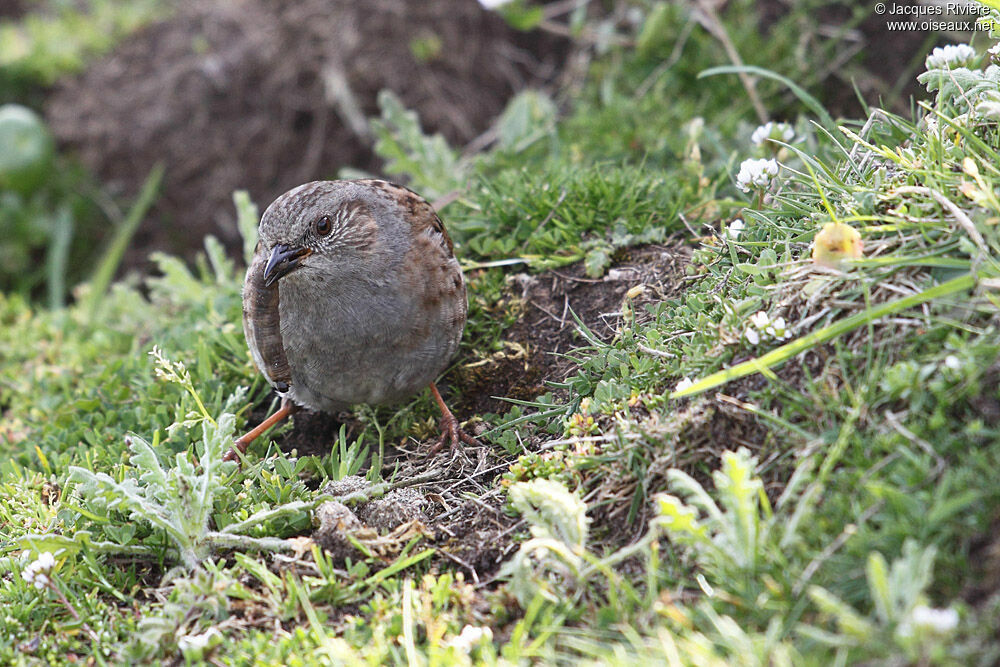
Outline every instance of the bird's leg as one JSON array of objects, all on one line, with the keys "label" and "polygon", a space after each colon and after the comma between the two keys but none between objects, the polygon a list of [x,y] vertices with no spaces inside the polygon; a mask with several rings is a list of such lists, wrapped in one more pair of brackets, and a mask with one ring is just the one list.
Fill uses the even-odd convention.
[{"label": "bird's leg", "polygon": [[481,446],[480,442],[460,428],[458,421],[447,406],[440,394],[434,381],[429,386],[431,392],[437,403],[442,414],[440,423],[441,433],[440,440],[431,448],[431,454],[441,450],[447,441],[450,441],[452,450],[463,443],[475,446]]},{"label": "bird's leg", "polygon": [[286,398],[282,400],[281,407],[273,414],[267,418],[260,424],[249,432],[235,440],[233,445],[223,457],[223,461],[232,461],[238,458],[237,452],[244,453],[250,443],[269,429],[286,418],[298,412],[301,408]]}]

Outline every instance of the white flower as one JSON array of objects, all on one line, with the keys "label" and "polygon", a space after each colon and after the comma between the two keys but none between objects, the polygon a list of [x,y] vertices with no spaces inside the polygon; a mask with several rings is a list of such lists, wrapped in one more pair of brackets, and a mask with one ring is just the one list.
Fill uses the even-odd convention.
[{"label": "white flower", "polygon": [[954,69],[971,64],[971,61],[975,59],[977,55],[974,49],[970,46],[966,44],[960,44],[958,45],[949,45],[934,48],[925,61],[925,65],[928,70],[937,69]]},{"label": "white flower", "polygon": [[447,645],[456,648],[459,652],[468,654],[476,646],[480,644],[483,640],[492,641],[493,636],[492,631],[489,627],[481,627],[477,626],[465,625],[460,634],[449,641]]},{"label": "white flower", "polygon": [[944,361],[944,365],[948,368],[956,371],[961,369],[961,363],[959,359],[954,355],[948,355]]},{"label": "white flower", "polygon": [[957,627],[959,620],[958,612],[953,608],[939,609],[929,607],[925,605],[917,605],[911,612],[909,622],[918,629],[937,634],[946,634],[951,632]]},{"label": "white flower", "polygon": [[200,634],[192,634],[183,636],[178,639],[178,647],[188,660],[200,660],[204,658],[206,650],[209,650],[219,645],[223,639],[221,632],[217,628],[213,627]]},{"label": "white flower", "polygon": [[790,337],[790,332],[786,330],[786,324],[783,317],[779,317],[772,321],[771,325],[766,327],[764,330],[767,334],[777,339],[786,339]]},{"label": "white flower", "polygon": [[791,332],[787,330],[787,325],[784,318],[780,316],[772,320],[768,314],[764,311],[759,311],[749,318],[750,324],[745,331],[744,335],[749,342],[754,345],[758,344],[762,339],[767,337],[779,340],[787,339],[791,336]]},{"label": "white flower", "polygon": [[999,42],[986,51],[992,56],[1000,56],[1000,42]]},{"label": "white flower", "polygon": [[760,147],[766,141],[770,139],[775,139],[787,143],[791,142],[795,136],[794,130],[788,123],[780,122],[778,123],[768,122],[763,125],[757,127],[751,135],[751,142]]},{"label": "white flower", "polygon": [[50,580],[47,575],[55,565],[55,558],[51,552],[42,552],[37,559],[25,567],[22,576],[26,583],[33,584],[36,589],[40,590],[48,585]]},{"label": "white flower", "polygon": [[694,382],[688,377],[684,377],[676,384],[675,388],[675,392],[679,392],[687,389],[693,386]]},{"label": "white flower", "polygon": [[778,163],[773,159],[747,159],[742,162],[736,179],[738,187],[744,192],[749,192],[753,189],[766,189],[778,173]]},{"label": "white flower", "polygon": [[772,121],[767,123],[756,128],[751,135],[751,142],[756,145],[761,146],[763,142],[769,138],[773,125]]},{"label": "white flower", "polygon": [[737,219],[730,223],[727,229],[727,236],[731,239],[736,240],[745,228],[745,222],[741,219]]},{"label": "white flower", "polygon": [[763,330],[770,325],[770,319],[768,315],[765,311],[760,311],[753,315],[750,319],[751,324],[759,330]]}]

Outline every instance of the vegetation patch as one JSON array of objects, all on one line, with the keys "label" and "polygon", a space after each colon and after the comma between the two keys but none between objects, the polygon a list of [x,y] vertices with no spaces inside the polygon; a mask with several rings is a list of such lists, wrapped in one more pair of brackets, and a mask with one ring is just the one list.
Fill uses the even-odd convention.
[{"label": "vegetation patch", "polygon": [[[242,265],[212,236],[192,263],[154,254],[155,275],[111,283],[128,235],[119,232],[92,279],[75,287],[68,305],[38,303],[38,289],[59,272],[0,294],[0,603],[0,660],[15,664],[148,662],[418,664],[995,664],[999,658],[996,530],[1000,497],[993,479],[1000,460],[1000,131],[1000,72],[992,42],[957,45],[928,52],[918,78],[927,95],[907,116],[867,107],[858,119],[834,120],[816,95],[831,58],[853,51],[792,11],[758,33],[756,3],[731,2],[721,15],[710,5],[617,2],[608,13],[510,3],[506,20],[574,36],[580,73],[568,69],[560,96],[533,89],[514,96],[488,132],[465,152],[427,132],[399,96],[382,91],[370,127],[386,172],[436,199],[466,271],[471,308],[461,351],[441,381],[442,390],[483,445],[431,453],[438,413],[427,394],[392,408],[359,407],[340,416],[300,413],[253,444],[241,466],[220,460],[236,432],[274,409],[274,397],[251,363],[240,327]],[[259,211],[245,193],[236,194],[233,236],[248,255]],[[415,58],[434,58],[435,40],[409,45]]]}]

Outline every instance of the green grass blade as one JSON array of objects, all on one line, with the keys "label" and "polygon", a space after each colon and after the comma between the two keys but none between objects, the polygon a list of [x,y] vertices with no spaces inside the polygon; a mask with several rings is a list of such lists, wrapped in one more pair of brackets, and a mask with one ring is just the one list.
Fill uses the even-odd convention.
[{"label": "green grass blade", "polygon": [[116,231],[111,243],[101,259],[90,281],[90,291],[87,298],[86,310],[93,320],[100,302],[108,288],[119,266],[128,244],[154,201],[158,193],[164,170],[163,165],[157,165],[152,169],[143,186],[137,199]]},{"label": "green grass blade", "polygon": [[428,548],[414,555],[398,559],[398,560],[385,568],[377,572],[364,581],[366,586],[373,586],[393,575],[422,561],[434,554],[436,550],[432,548]]},{"label": "green grass blade", "polygon": [[66,273],[70,246],[74,230],[74,220],[68,207],[64,206],[59,208],[55,216],[51,241],[47,252],[46,263],[47,280],[49,307],[55,309],[64,305]]},{"label": "green grass blade", "polygon": [[802,102],[819,117],[824,126],[831,129],[835,127],[835,123],[830,115],[819,101],[800,86],[786,77],[770,70],[758,66],[748,65],[739,66],[731,65],[727,65],[710,68],[702,71],[698,74],[698,78],[703,78],[720,74],[746,73],[776,80],[784,85]]},{"label": "green grass blade", "polygon": [[252,200],[246,190],[238,190],[233,193],[233,200],[237,213],[237,225],[243,242],[244,258],[247,265],[251,263],[258,239],[259,210]]}]

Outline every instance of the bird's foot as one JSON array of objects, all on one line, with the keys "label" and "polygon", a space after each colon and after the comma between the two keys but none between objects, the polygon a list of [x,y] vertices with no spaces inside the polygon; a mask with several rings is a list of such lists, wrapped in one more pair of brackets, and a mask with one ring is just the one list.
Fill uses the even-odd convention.
[{"label": "bird's foot", "polygon": [[441,451],[444,447],[446,443],[450,443],[450,449],[453,451],[464,443],[473,446],[481,446],[481,442],[461,428],[457,419],[449,412],[442,417],[440,423],[441,435],[439,439],[431,449],[429,453],[435,454]]},{"label": "bird's foot", "polygon": [[453,451],[464,443],[473,446],[481,446],[481,442],[461,428],[458,421],[444,402],[435,384],[431,382],[430,387],[432,394],[437,402],[442,415],[440,423],[441,437],[430,450],[429,454],[435,454],[443,449],[445,444],[450,442],[450,449]]},{"label": "bird's foot", "polygon": [[245,435],[234,440],[233,444],[223,457],[223,462],[238,460],[240,454],[244,454],[247,448],[252,441]]}]

